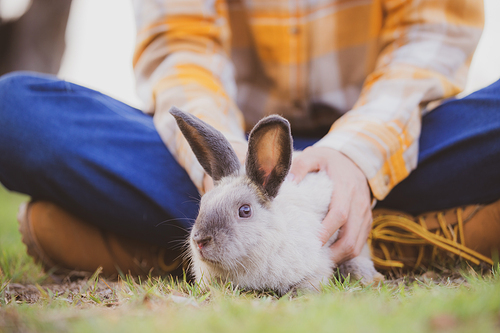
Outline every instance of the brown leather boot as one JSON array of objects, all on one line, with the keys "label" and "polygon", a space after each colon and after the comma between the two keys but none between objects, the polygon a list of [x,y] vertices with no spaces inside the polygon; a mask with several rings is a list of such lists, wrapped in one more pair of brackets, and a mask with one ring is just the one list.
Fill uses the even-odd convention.
[{"label": "brown leather boot", "polygon": [[474,264],[486,263],[492,265],[493,259],[497,259],[500,251],[500,200],[488,205],[472,205],[464,207],[459,207],[443,211],[430,212],[416,216],[412,216],[401,212],[385,209],[374,209],[373,214],[374,222],[370,239],[373,259],[377,268],[383,270],[394,268],[400,268],[406,270],[423,270],[432,266],[443,268],[446,264],[455,262],[458,257],[465,259]]},{"label": "brown leather boot", "polygon": [[18,217],[23,242],[27,247],[28,254],[33,257],[36,262],[40,262],[47,271],[51,270],[56,274],[66,274],[72,271],[80,271],[93,272],[102,267],[104,276],[115,277],[120,273],[142,276],[150,275],[157,276],[170,274],[176,276],[182,276],[184,267],[182,257],[182,253],[167,249],[143,243],[107,232],[85,222],[52,203],[41,201],[25,203],[20,206]]}]

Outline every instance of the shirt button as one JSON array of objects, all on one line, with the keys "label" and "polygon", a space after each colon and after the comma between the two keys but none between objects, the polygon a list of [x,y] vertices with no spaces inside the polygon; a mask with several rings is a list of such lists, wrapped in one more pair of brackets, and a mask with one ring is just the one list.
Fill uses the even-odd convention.
[{"label": "shirt button", "polygon": [[390,181],[390,177],[388,175],[384,175],[384,182],[386,186],[389,186]]},{"label": "shirt button", "polygon": [[300,32],[300,28],[297,26],[294,26],[290,27],[290,33],[293,34],[298,34]]}]

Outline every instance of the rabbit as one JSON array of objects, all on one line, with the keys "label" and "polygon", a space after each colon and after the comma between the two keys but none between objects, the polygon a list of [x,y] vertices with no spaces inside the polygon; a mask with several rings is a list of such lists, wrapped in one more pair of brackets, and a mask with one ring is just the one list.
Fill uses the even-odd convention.
[{"label": "rabbit", "polygon": [[[252,290],[272,290],[281,296],[292,290],[303,290],[318,291],[332,276],[337,265],[330,258],[329,247],[337,238],[338,232],[333,235],[327,244],[323,245],[319,238],[321,223],[327,213],[333,189],[332,181],[325,172],[309,173],[298,185],[286,180],[291,165],[293,153],[291,132],[289,122],[280,116],[271,115],[258,122],[249,135],[245,166],[242,166],[230,144],[220,132],[194,116],[172,107],[170,111],[201,165],[214,182],[214,188],[202,196],[198,215],[188,240],[191,259],[191,269],[198,283],[207,283],[214,279],[223,282],[229,281],[243,289]],[[340,265],[340,272],[345,275],[349,274],[365,285],[383,280],[383,276],[375,270],[367,244],[361,255]]]}]

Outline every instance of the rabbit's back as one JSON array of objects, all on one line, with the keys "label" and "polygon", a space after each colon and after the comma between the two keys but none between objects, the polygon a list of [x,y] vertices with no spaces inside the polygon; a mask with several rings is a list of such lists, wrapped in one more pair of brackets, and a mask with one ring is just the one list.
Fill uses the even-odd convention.
[{"label": "rabbit's back", "polygon": [[296,220],[301,223],[306,223],[315,226],[319,226],[327,213],[333,190],[333,186],[332,182],[324,170],[316,173],[310,173],[298,184],[288,181],[284,182],[279,194],[275,199],[274,205],[276,210],[280,209],[282,214],[292,221]]}]

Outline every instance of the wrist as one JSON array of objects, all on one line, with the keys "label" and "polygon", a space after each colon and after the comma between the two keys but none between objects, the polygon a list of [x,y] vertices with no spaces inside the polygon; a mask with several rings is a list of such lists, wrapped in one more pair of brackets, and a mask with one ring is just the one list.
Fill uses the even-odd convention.
[{"label": "wrist", "polygon": [[374,207],[377,201],[372,192],[368,179],[359,165],[347,155],[340,151],[334,148],[326,147],[316,147],[319,149],[325,150],[325,154],[329,154],[335,158],[335,159],[343,161],[349,169],[350,169],[356,174],[359,181],[363,181],[368,189],[370,197],[372,208]]}]

